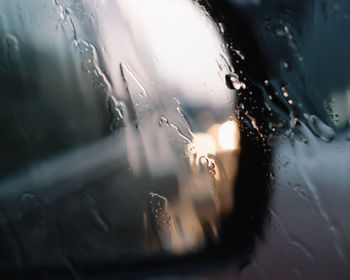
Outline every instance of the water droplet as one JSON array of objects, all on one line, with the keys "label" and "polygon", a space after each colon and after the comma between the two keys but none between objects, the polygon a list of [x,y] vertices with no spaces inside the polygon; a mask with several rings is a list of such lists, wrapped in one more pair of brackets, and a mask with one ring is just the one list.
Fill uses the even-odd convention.
[{"label": "water droplet", "polygon": [[165,125],[168,127],[172,128],[176,130],[178,134],[179,135],[184,139],[186,143],[191,143],[193,137],[191,131],[188,131],[189,135],[188,135],[182,131],[179,126],[175,124],[170,122],[166,117],[161,117],[161,118],[158,124],[161,128]]},{"label": "water droplet", "polygon": [[218,23],[219,29],[222,34],[225,33],[225,27],[223,23],[221,22]]},{"label": "water droplet", "polygon": [[245,60],[245,57],[240,50],[236,49],[233,49],[234,52],[239,56],[241,60]]},{"label": "water droplet", "polygon": [[250,116],[248,112],[245,112],[244,114],[246,118],[245,117],[246,122],[249,126],[250,127],[253,129],[254,129],[259,132],[259,127],[258,127],[256,119],[254,117]]},{"label": "water droplet", "polygon": [[201,167],[201,168],[206,170],[208,167],[209,163],[209,159],[205,156],[201,156],[199,159],[199,163]]},{"label": "water droplet", "polygon": [[110,127],[111,131],[116,131],[120,129],[121,127],[125,126],[125,122],[124,124],[125,119],[124,115],[126,110],[125,106],[123,102],[118,102],[114,96],[109,96],[108,107],[109,107],[109,111],[111,115],[111,120]]},{"label": "water droplet", "polygon": [[149,201],[150,212],[152,220],[156,223],[157,226],[163,226],[171,221],[171,216],[168,211],[168,202],[166,198],[165,197],[155,193],[150,192],[149,195],[150,198]]},{"label": "water droplet", "polygon": [[245,89],[246,87],[245,83],[244,83],[240,81],[239,82],[239,78],[237,74],[233,73],[226,75],[226,84],[228,88],[238,90],[242,88]]},{"label": "water droplet", "polygon": [[163,125],[169,126],[170,124],[169,125],[169,120],[167,118],[163,117],[162,116],[159,122],[159,126],[162,127],[163,127]]},{"label": "water droplet", "polygon": [[148,98],[148,94],[146,90],[133,72],[129,68],[125,63],[121,63],[120,66],[121,72],[125,86],[127,90],[128,96],[128,101],[127,106],[131,119],[138,124],[144,119],[148,118],[149,112],[148,108],[150,106]]},{"label": "water droplet", "polygon": [[323,140],[327,142],[329,142],[333,140],[335,136],[335,132],[331,127],[327,125],[317,117],[318,116],[312,115],[310,116],[306,115],[306,119],[308,120],[308,123],[313,132]]},{"label": "water droplet", "polygon": [[64,10],[62,5],[58,5],[60,19],[62,20],[66,19],[65,18]]},{"label": "water droplet", "polygon": [[285,32],[281,29],[276,29],[275,32],[277,36],[283,37],[285,34]]},{"label": "water droplet", "polygon": [[98,90],[102,90],[106,95],[112,88],[110,80],[107,75],[102,69],[97,49],[93,44],[85,40],[78,40],[78,46],[81,56],[83,70],[84,68],[91,78],[93,87]]},{"label": "water droplet", "polygon": [[224,73],[228,73],[233,72],[233,70],[231,66],[228,62],[224,55],[222,54],[220,54],[218,58],[216,60],[218,66],[221,72],[222,70]]},{"label": "water droplet", "polygon": [[[12,34],[7,34],[5,38],[5,55],[4,57],[6,62],[4,63],[6,64],[8,68],[16,67],[20,61],[19,52],[19,42],[17,38],[17,37]],[[1,64],[0,67],[1,69]]]},{"label": "water droplet", "polygon": [[310,202],[311,201],[310,197],[306,194],[306,189],[301,186],[301,185],[298,184],[293,188],[295,192],[299,195],[299,197],[303,198],[306,202]]},{"label": "water droplet", "polygon": [[18,51],[19,49],[19,43],[17,37],[12,34],[8,34],[7,33],[6,38],[7,47],[13,50],[14,50]]},{"label": "water droplet", "polygon": [[290,64],[288,62],[284,61],[283,63],[283,67],[287,70],[290,70]]},{"label": "water droplet", "polygon": [[23,193],[20,199],[20,213],[18,217],[19,219],[27,229],[29,234],[34,234],[33,238],[43,238],[47,233],[49,225],[48,217],[44,206],[36,195],[31,193]]},{"label": "water droplet", "polygon": [[270,185],[273,186],[275,185],[275,175],[272,171],[271,173],[270,171],[269,176]]},{"label": "water droplet", "polygon": [[67,7],[66,6],[65,11],[69,16],[72,12],[72,11],[69,7]]}]

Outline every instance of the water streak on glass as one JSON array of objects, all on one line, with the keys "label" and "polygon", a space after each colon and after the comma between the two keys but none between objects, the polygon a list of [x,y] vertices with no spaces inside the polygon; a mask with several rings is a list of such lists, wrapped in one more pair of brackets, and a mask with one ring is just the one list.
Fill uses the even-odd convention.
[{"label": "water streak on glass", "polygon": [[223,269],[224,279],[322,279],[327,278],[348,279],[350,255],[350,229],[347,216],[348,200],[350,92],[349,87],[349,31],[350,5],[344,0],[324,1],[218,0],[106,0],[100,1],[66,0],[0,1],[0,125],[2,132],[0,150],[0,272],[59,267],[78,278],[78,267],[94,267],[102,264],[121,267],[136,262],[186,257],[202,253],[206,257],[232,254],[232,268]]},{"label": "water streak on glass", "polygon": [[[1,165],[0,197],[4,211],[4,221],[11,224],[10,234],[3,225],[3,236],[13,248],[12,267],[21,264],[24,269],[41,264],[62,265],[71,269],[70,263],[116,261],[123,256],[132,257],[187,254],[203,250],[208,242],[219,242],[222,221],[233,209],[233,191],[240,151],[240,131],[231,107],[236,103],[236,90],[246,86],[233,71],[221,33],[225,29],[216,25],[198,3],[183,0],[166,2],[157,0],[147,1],[38,1],[30,4],[20,1],[0,2],[2,13],[0,19],[1,57],[1,86],[4,93],[1,108],[3,112],[1,120],[8,132],[4,142],[9,144],[7,150],[1,150],[5,164]],[[231,75],[231,87],[226,86],[227,75]],[[244,60],[243,56],[237,49],[237,54]]]}]

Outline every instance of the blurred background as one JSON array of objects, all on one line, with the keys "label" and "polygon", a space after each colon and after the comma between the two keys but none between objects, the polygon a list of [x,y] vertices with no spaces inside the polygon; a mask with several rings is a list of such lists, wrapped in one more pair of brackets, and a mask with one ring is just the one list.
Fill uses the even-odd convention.
[{"label": "blurred background", "polygon": [[62,0],[0,1],[0,142],[0,274],[6,279],[110,279],[114,278],[171,279],[350,279],[350,225],[348,218],[350,155],[350,103],[348,86],[349,28],[350,5],[346,1],[202,0]]}]

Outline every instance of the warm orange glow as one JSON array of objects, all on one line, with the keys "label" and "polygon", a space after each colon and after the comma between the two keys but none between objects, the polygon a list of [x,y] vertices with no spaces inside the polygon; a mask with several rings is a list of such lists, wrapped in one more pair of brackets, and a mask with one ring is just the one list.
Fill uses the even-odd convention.
[{"label": "warm orange glow", "polygon": [[222,149],[227,150],[233,150],[235,147],[235,143],[237,139],[235,139],[235,135],[238,133],[236,131],[237,127],[236,123],[232,121],[228,121],[221,125],[219,130],[218,137],[219,143]]}]

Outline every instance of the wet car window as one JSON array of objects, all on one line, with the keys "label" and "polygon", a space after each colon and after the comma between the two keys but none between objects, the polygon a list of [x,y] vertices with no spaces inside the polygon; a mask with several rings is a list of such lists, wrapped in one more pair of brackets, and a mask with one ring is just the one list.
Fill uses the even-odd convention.
[{"label": "wet car window", "polygon": [[185,0],[106,0],[102,1],[42,0],[24,1],[0,1],[0,123],[2,129],[0,151],[0,273],[11,276],[97,278],[122,277],[129,278],[197,277],[205,279],[328,279],[347,279],[350,274],[347,211],[348,192],[350,100],[348,86],[348,24],[350,8],[346,1],[304,1],[242,0],[199,1]]}]

